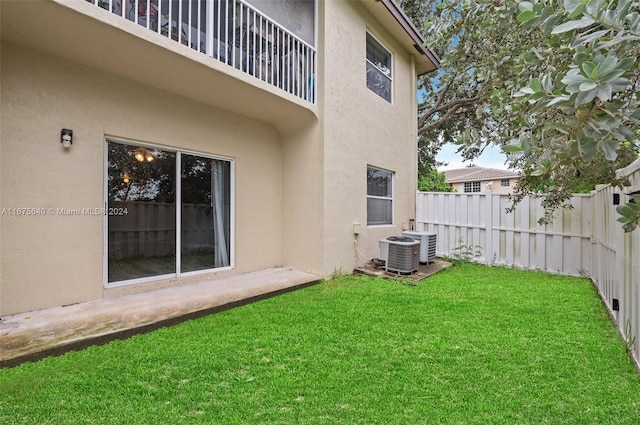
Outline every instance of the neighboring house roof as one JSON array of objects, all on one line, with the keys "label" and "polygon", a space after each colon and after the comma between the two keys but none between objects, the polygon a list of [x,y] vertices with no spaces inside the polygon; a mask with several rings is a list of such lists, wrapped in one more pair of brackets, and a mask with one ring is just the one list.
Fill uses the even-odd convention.
[{"label": "neighboring house roof", "polygon": [[467,167],[459,169],[444,170],[446,183],[459,183],[475,181],[482,181],[512,178],[520,178],[520,173],[510,170],[505,170],[489,168],[475,166],[473,167]]}]

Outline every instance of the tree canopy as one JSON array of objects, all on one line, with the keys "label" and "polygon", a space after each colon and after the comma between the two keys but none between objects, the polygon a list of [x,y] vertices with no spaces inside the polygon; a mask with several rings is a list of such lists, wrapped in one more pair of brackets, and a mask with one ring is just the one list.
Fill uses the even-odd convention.
[{"label": "tree canopy", "polygon": [[[572,193],[593,183],[625,183],[616,179],[615,170],[633,161],[639,148],[640,112],[638,94],[640,23],[640,2],[633,0],[543,0],[504,2],[492,0],[406,0],[401,3],[421,27],[427,43],[442,58],[440,71],[422,76],[419,85],[423,94],[419,107],[419,158],[422,172],[435,165],[435,156],[441,145],[447,142],[458,144],[465,159],[476,158],[488,144],[500,145],[507,154],[510,167],[522,171],[523,178],[514,195],[515,202],[530,194],[543,195],[548,214],[568,200]],[[640,224],[640,212],[629,204],[619,209],[625,230],[631,230]]]},{"label": "tree canopy", "polygon": [[418,184],[418,190],[422,191],[431,192],[453,192],[453,188],[448,184],[446,182],[446,178],[445,173],[432,169],[427,172],[423,173],[419,175]]}]

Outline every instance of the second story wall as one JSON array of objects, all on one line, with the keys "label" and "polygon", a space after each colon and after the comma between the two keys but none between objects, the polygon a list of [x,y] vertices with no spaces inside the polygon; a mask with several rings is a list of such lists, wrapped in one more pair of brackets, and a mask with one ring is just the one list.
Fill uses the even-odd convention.
[{"label": "second story wall", "polygon": [[[325,176],[325,228],[332,229],[333,238],[326,241],[325,264],[339,264],[342,258],[342,266],[347,272],[353,264],[346,264],[345,259],[355,259],[353,223],[359,223],[358,248],[368,259],[378,256],[378,240],[401,233],[403,224],[413,218],[416,186],[416,78],[412,57],[391,34],[359,1],[324,1],[324,61],[322,73],[324,77],[320,98],[321,121],[324,128]],[[392,222],[387,225],[367,225],[367,170],[372,167],[392,174]],[[387,99],[368,87],[367,68],[367,42],[373,40],[389,54],[388,61],[382,65],[390,69],[390,95]]]}]

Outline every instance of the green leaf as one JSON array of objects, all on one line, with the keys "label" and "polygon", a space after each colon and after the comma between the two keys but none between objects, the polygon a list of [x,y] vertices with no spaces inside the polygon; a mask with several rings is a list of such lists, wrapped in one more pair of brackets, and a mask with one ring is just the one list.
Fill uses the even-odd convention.
[{"label": "green leaf", "polygon": [[602,78],[606,78],[610,74],[618,70],[617,68],[618,62],[617,58],[613,56],[609,56],[602,61],[597,67],[598,73]]},{"label": "green leaf", "polygon": [[[624,216],[629,215],[627,214],[633,213],[633,210],[627,205],[620,205],[616,207],[616,212],[621,215]],[[625,217],[619,217],[617,221],[623,222],[625,221]]]},{"label": "green leaf", "polygon": [[595,82],[591,81],[586,81],[582,83],[581,83],[579,87],[580,91],[583,92],[592,90],[598,86]]},{"label": "green leaf", "polygon": [[590,161],[593,157],[597,149],[597,143],[593,140],[587,139],[585,140],[578,140],[578,149],[580,153],[584,156],[585,161]]},{"label": "green leaf", "polygon": [[587,12],[593,16],[597,16],[603,9],[605,0],[589,0],[587,4]]},{"label": "green leaf", "polygon": [[591,25],[595,22],[592,18],[586,16],[578,20],[574,20],[566,22],[554,28],[551,32],[553,34],[559,34],[578,29],[587,27]]},{"label": "green leaf", "polygon": [[597,89],[593,89],[589,91],[582,91],[577,95],[575,100],[574,105],[576,108],[585,103],[587,103],[591,102],[595,98],[597,94]]},{"label": "green leaf", "polygon": [[522,87],[518,92],[513,95],[516,96],[522,96],[526,94],[534,94],[535,92],[532,88],[528,87]]},{"label": "green leaf", "polygon": [[531,82],[530,86],[533,91],[535,92],[539,92],[543,91],[543,88],[541,83],[539,79],[538,78],[534,78]]},{"label": "green leaf", "polygon": [[522,146],[518,144],[516,145],[505,145],[501,147],[502,151],[506,153],[516,153],[521,152],[524,150]]},{"label": "green leaf", "polygon": [[543,75],[540,80],[542,87],[543,90],[548,93],[551,93],[553,89],[553,82],[550,76],[548,75]]},{"label": "green leaf", "polygon": [[521,12],[528,11],[533,11],[533,5],[531,2],[525,1],[523,1],[518,4],[518,7]]},{"label": "green leaf", "polygon": [[586,4],[584,3],[580,3],[579,5],[574,8],[571,12],[568,17],[570,19],[574,19],[582,15],[586,9]]},{"label": "green leaf", "polygon": [[612,30],[606,29],[604,30],[597,31],[590,33],[586,34],[576,39],[572,45],[575,49],[577,46],[587,44],[600,39],[609,33]]},{"label": "green leaf", "polygon": [[592,62],[585,62],[580,65],[580,70],[583,76],[587,78],[591,78],[592,76],[593,71],[596,69],[596,65]]},{"label": "green leaf", "polygon": [[568,96],[560,96],[556,97],[552,100],[549,102],[547,106],[552,106],[559,103],[568,101],[571,98]]},{"label": "green leaf", "polygon": [[623,223],[623,228],[625,232],[630,232],[637,228],[640,224],[640,196],[636,195],[632,195],[630,200],[627,204],[616,207],[617,213],[621,216],[617,220],[618,222]]},{"label": "green leaf", "polygon": [[524,23],[528,22],[537,17],[535,13],[532,11],[524,11],[519,14],[516,18],[518,22]]},{"label": "green leaf", "polygon": [[622,141],[631,141],[635,139],[636,139],[636,134],[630,129],[626,126],[622,125],[618,128],[617,134],[618,134],[622,137]]},{"label": "green leaf", "polygon": [[601,84],[598,88],[598,93],[597,95],[599,99],[603,102],[608,102],[612,97],[612,87],[610,84],[606,83],[605,84]]},{"label": "green leaf", "polygon": [[581,0],[564,0],[563,2],[563,6],[565,10],[570,12],[580,5],[585,3]]},{"label": "green leaf", "polygon": [[590,55],[586,52],[581,51],[576,53],[573,58],[573,62],[574,64],[578,64],[589,60],[590,59]]},{"label": "green leaf", "polygon": [[608,139],[604,139],[601,143],[601,147],[606,159],[610,161],[614,161],[617,157],[617,152],[619,148],[619,143],[613,140]]},{"label": "green leaf", "polygon": [[629,69],[634,65],[636,61],[636,57],[627,57],[619,61],[617,68],[620,69],[625,70],[625,71]]}]

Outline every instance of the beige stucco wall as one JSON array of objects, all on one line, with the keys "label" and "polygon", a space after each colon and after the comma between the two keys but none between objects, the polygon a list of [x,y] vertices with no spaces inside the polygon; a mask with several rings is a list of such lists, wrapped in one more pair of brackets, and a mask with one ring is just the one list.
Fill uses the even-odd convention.
[{"label": "beige stucco wall", "polygon": [[[509,187],[501,187],[501,179],[481,181],[480,184],[480,192],[491,192],[497,194],[509,194],[513,192],[519,180],[518,178],[511,178]],[[464,183],[456,183],[451,186],[459,193],[464,193]]]},{"label": "beige stucco wall", "polygon": [[[82,52],[83,65],[58,57],[63,54],[54,41],[49,48],[55,55],[18,47],[5,40],[1,45],[0,208],[100,208],[104,201],[104,140],[106,136],[231,158],[235,166],[235,265],[234,270],[103,290],[104,226],[102,217],[88,216],[0,217],[0,315],[49,307],[150,289],[190,281],[284,265],[326,277],[335,271],[350,273],[358,264],[354,241],[362,254],[370,259],[378,255],[378,240],[401,233],[403,226],[415,215],[416,165],[416,80],[412,58],[360,3],[337,0],[318,1],[317,106],[302,107],[285,96],[271,103],[279,90],[245,86],[233,99],[233,113],[210,105],[227,105],[231,90],[217,91],[219,72],[190,62],[164,51],[149,56],[152,66],[136,62],[153,81],[146,85],[136,72],[123,72],[109,62],[109,54],[99,57]],[[386,226],[367,226],[366,174],[368,165],[394,172],[394,224]],[[393,103],[389,103],[366,87],[365,61],[367,29],[393,53]],[[60,128],[74,129],[74,146],[66,152],[59,143]],[[123,37],[121,48],[136,43],[136,53],[145,51],[137,38]],[[242,114],[243,101],[251,111],[252,119]],[[162,75],[155,75],[155,62],[162,63]],[[360,234],[354,238],[353,223],[360,223]],[[236,69],[223,78],[235,77]],[[165,91],[161,82],[171,85]]]},{"label": "beige stucco wall", "polygon": [[323,276],[323,260],[325,230],[323,226],[323,212],[324,198],[322,161],[323,157],[322,128],[317,124],[307,129],[286,137],[283,144],[283,189],[282,220],[283,238],[282,236],[283,263],[303,271]]},{"label": "beige stucco wall", "polygon": [[[104,141],[105,135],[232,158],[235,162],[235,269],[231,274],[282,265],[282,174],[283,148],[281,138],[272,126],[79,65],[37,52],[4,43],[1,47],[1,109],[0,208],[100,208],[104,201]],[[103,218],[99,216],[5,216],[0,217],[0,301],[0,315],[78,302],[103,297]],[[74,130],[74,143],[70,150],[64,150],[59,142],[61,127]],[[173,283],[160,282],[116,291],[120,293]]]},{"label": "beige stucco wall", "polygon": [[[490,186],[491,192],[497,194],[509,194],[513,192],[517,183],[519,179],[515,178],[509,179],[510,185],[507,187],[503,187],[501,184],[501,179],[493,180]],[[485,191],[489,189],[485,184]]]},{"label": "beige stucco wall", "polygon": [[[325,275],[337,271],[350,273],[360,263],[357,259],[354,244],[353,223],[360,223],[360,233],[357,238],[359,251],[367,258],[378,257],[379,239],[401,234],[403,222],[407,222],[415,215],[416,167],[417,147],[415,133],[416,119],[415,100],[416,81],[411,57],[359,3],[333,0],[324,2],[326,16],[325,21],[331,23],[325,28],[326,46],[332,46],[324,63],[325,83],[322,87],[325,101],[323,106],[325,195],[324,215],[325,237]],[[385,226],[367,226],[367,169],[368,165],[394,172],[394,191],[393,196],[394,224]],[[393,102],[389,103],[366,87],[366,34],[368,30],[393,54]]]},{"label": "beige stucco wall", "polygon": [[325,172],[324,167],[325,153],[324,128],[322,124],[324,117],[325,93],[322,89],[325,84],[325,69],[322,65],[327,57],[325,33],[325,2],[317,1],[317,37],[316,44],[318,65],[316,79],[318,89],[317,100],[318,119],[298,131],[283,134],[283,204],[282,208],[283,248],[283,263],[301,270],[319,275],[324,277],[324,262],[325,240],[327,231],[324,227],[325,188],[324,184]]}]

